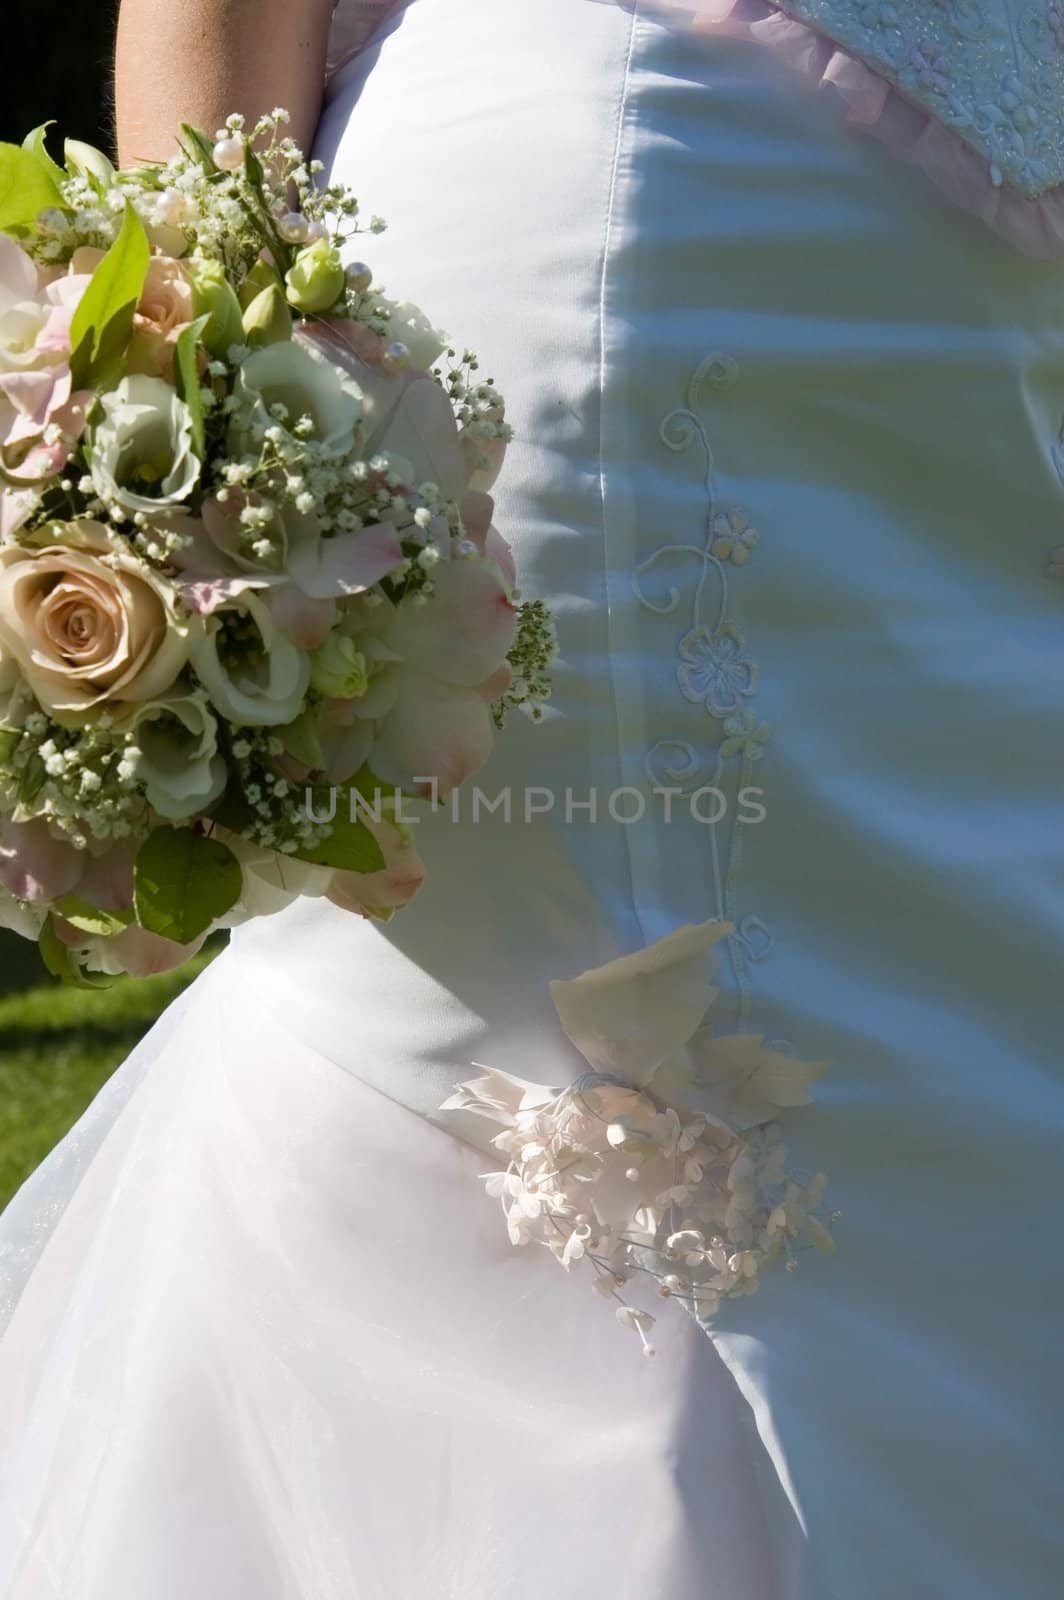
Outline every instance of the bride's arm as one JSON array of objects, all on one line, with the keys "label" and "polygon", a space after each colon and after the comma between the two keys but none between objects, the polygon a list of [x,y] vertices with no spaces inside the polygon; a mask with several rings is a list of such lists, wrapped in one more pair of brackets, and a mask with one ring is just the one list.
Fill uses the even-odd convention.
[{"label": "bride's arm", "polygon": [[334,0],[122,0],[117,35],[115,96],[119,156],[123,165],[164,158],[174,149],[174,136],[181,121],[191,122],[212,135],[229,112],[241,111],[250,119],[283,105],[291,114],[290,134],[306,149],[310,143],[320,110],[327,36]]}]

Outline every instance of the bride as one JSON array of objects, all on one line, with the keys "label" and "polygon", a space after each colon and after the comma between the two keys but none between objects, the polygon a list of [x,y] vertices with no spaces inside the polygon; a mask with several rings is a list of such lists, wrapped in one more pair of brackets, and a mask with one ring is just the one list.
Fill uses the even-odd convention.
[{"label": "bride", "polygon": [[[1064,18],[1050,0],[791,0],[339,0],[123,0],[118,52],[117,121],[125,161],[164,156],[175,125],[289,106],[295,135],[393,226],[364,246],[374,271],[468,335],[507,394],[517,436],[496,494],[527,591],[552,605],[560,638],[553,702],[542,726],[511,729],[479,783],[496,806],[428,813],[418,825],[431,874],[416,904],[385,926],[310,900],[247,927],[152,1031],[0,1222],[0,1595],[9,1600],[492,1600],[1049,1600],[1062,1592],[1059,1155],[1064,1099],[1057,1013],[1064,932],[1064,596],[1055,551],[1064,529]],[[715,1020],[832,1069],[787,1129],[793,1160],[830,1176],[837,1254],[808,1253],[704,1324],[662,1299],[649,1362],[584,1276],[533,1247],[514,1249],[483,1183],[492,1130],[442,1105],[479,1062],[545,1085],[572,1083],[585,1065],[564,1035],[549,986],[707,921],[731,929],[717,944]]]}]

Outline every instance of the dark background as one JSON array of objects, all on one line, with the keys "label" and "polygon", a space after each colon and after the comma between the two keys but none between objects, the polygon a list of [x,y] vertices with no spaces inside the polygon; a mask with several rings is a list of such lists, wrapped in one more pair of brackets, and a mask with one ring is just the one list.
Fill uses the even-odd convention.
[{"label": "dark background", "polygon": [[111,154],[111,56],[118,0],[21,0],[23,41],[11,40],[0,105],[0,140],[18,143],[29,129],[52,119],[58,124],[49,135],[54,154],[59,152],[63,136],[75,137],[99,146]]},{"label": "dark background", "polygon": [[[14,42],[0,102],[0,141],[19,142],[35,126],[54,119],[48,140],[54,155],[61,155],[63,137],[76,137],[112,153],[111,59],[118,0],[25,0],[23,27],[27,35],[32,29],[34,48]],[[21,988],[42,972],[35,945],[0,930],[0,992]]]}]

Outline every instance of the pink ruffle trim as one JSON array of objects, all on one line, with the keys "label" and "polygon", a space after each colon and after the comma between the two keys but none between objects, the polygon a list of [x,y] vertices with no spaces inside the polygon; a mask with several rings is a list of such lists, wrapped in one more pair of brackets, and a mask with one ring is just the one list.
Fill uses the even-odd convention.
[{"label": "pink ruffle trim", "polygon": [[[831,87],[841,95],[846,107],[846,122],[874,136],[895,156],[919,167],[948,199],[973,214],[1022,251],[1045,259],[1064,255],[1064,184],[1032,199],[1006,183],[994,184],[989,161],[952,130],[827,36],[764,0],[641,0],[640,12],[671,22],[682,21],[696,33],[741,37],[767,45],[817,87]],[[633,0],[611,0],[633,9]]]}]

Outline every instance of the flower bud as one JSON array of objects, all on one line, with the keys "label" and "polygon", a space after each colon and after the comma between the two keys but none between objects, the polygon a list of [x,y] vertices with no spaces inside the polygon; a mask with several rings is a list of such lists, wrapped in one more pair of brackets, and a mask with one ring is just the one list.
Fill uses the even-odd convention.
[{"label": "flower bud", "polygon": [[276,268],[265,259],[259,258],[245,278],[238,293],[238,298],[241,306],[244,310],[261,291],[275,284],[280,286],[281,280]]},{"label": "flower bud", "polygon": [[310,654],[310,685],[325,697],[336,699],[354,699],[364,695],[368,686],[365,659],[348,636],[333,633],[327,638],[324,643]]},{"label": "flower bud", "polygon": [[257,294],[244,311],[242,319],[243,335],[251,349],[290,339],[292,330],[292,317],[284,296],[278,284],[274,283]]},{"label": "flower bud", "polygon": [[224,356],[231,344],[243,342],[245,335],[240,304],[219,261],[194,258],[187,264],[192,283],[194,312],[197,317],[207,316],[208,320],[201,335],[204,346],[212,356]]},{"label": "flower bud", "polygon": [[105,154],[96,148],[84,142],[67,138],[64,143],[64,154],[67,170],[73,175],[92,178],[105,187],[109,187],[115,176],[115,168]]},{"label": "flower bud", "polygon": [[344,269],[337,248],[326,239],[318,239],[299,252],[285,279],[288,302],[298,310],[307,314],[325,311],[334,305],[344,291],[346,282]]}]

